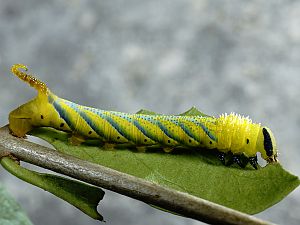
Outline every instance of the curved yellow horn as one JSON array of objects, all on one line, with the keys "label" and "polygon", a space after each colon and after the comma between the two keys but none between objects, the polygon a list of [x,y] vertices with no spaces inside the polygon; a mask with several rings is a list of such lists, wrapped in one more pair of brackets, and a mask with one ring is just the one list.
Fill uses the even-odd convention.
[{"label": "curved yellow horn", "polygon": [[14,64],[11,68],[11,72],[22,80],[26,82],[32,87],[36,89],[39,93],[44,93],[46,94],[48,90],[46,84],[37,79],[33,76],[19,70],[22,69],[25,71],[28,71],[28,69],[25,65],[21,64]]}]

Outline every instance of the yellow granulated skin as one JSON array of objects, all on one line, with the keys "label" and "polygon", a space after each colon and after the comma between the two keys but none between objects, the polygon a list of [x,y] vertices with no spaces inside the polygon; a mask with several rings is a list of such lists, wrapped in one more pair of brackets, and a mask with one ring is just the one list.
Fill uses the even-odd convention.
[{"label": "yellow granulated skin", "polygon": [[[234,113],[228,114],[223,114],[218,118],[216,120],[216,134],[218,141],[216,147],[218,150],[225,152],[231,151],[234,155],[236,153],[240,153],[242,149],[247,150],[243,152],[250,156],[256,154],[257,150],[256,149],[256,142],[259,131],[261,126],[258,124],[252,123],[252,120],[247,117],[242,116]],[[247,148],[244,147],[247,146]]]}]

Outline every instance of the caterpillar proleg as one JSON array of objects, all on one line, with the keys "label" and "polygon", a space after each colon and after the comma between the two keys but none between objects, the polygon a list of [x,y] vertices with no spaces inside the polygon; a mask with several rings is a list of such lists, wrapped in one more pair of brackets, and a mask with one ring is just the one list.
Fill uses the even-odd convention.
[{"label": "caterpillar proleg", "polygon": [[138,147],[147,147],[157,145],[161,146],[167,153],[176,147],[218,149],[220,159],[225,165],[225,156],[228,152],[233,155],[233,161],[242,167],[246,166],[240,160],[241,155],[245,156],[253,167],[257,170],[257,153],[260,152],[263,159],[269,162],[277,162],[277,151],[275,139],[270,129],[257,123],[253,123],[249,118],[234,113],[224,114],[218,117],[212,117],[204,114],[196,115],[161,115],[146,113],[139,113],[135,114],[103,110],[79,105],[70,101],[61,98],[52,93],[45,84],[34,77],[26,73],[27,67],[21,64],[16,64],[12,66],[11,71],[22,80],[28,83],[38,91],[38,96],[14,110],[9,115],[9,126],[13,135],[20,137],[24,136],[35,127],[50,127],[67,132],[71,132],[76,139],[80,142],[88,139],[99,139],[105,143],[112,144],[129,143]]}]

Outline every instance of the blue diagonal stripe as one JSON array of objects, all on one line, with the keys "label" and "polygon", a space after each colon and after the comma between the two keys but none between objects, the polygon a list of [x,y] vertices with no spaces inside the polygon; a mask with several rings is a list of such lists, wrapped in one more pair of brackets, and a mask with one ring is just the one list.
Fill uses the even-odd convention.
[{"label": "blue diagonal stripe", "polygon": [[[119,125],[119,124],[115,122],[112,118],[102,113],[103,111],[98,110],[87,107],[84,107],[85,110],[88,110],[92,112],[93,113],[95,113],[103,119],[107,121],[118,133],[127,139],[130,140],[130,138],[128,138],[128,136]],[[79,110],[78,106],[73,103],[69,102],[71,103],[66,103],[83,117],[82,118],[90,125],[90,126],[96,133],[102,137],[104,137],[104,132],[100,129],[93,123],[91,118],[85,113],[81,110]]]},{"label": "blue diagonal stripe", "polygon": [[200,126],[202,129],[208,136],[211,140],[216,141],[217,141],[217,139],[209,130],[205,125],[200,122],[195,120],[195,119],[188,118],[184,118],[187,120],[191,122],[192,122],[198,126]]},{"label": "blue diagonal stripe", "polygon": [[181,128],[187,135],[195,140],[200,143],[201,142],[199,137],[195,136],[190,130],[189,128],[182,123],[179,123],[179,125]]},{"label": "blue diagonal stripe", "polygon": [[178,137],[174,135],[170,132],[169,131],[160,121],[157,121],[157,125],[165,134],[166,135],[170,138],[180,143],[182,142]]},{"label": "blue diagonal stripe", "polygon": [[60,104],[59,101],[61,100],[57,99],[59,100],[54,100],[50,94],[48,97],[49,102],[52,102],[52,106],[53,105],[55,109],[63,120],[65,121],[72,130],[75,130],[75,127],[66,111],[63,108]]},{"label": "blue diagonal stripe", "polygon": [[[104,113],[105,111],[92,108],[86,107],[83,108],[86,110],[88,110],[94,113],[95,113],[103,119],[107,121],[119,134],[128,140],[133,141],[132,137],[126,133],[120,125],[112,118]],[[113,115],[113,112],[109,112],[112,113]]]},{"label": "blue diagonal stripe", "polygon": [[124,137],[128,140],[132,141],[132,137],[125,132],[124,131],[120,125],[110,117],[106,115],[106,119],[110,124],[113,127]]},{"label": "blue diagonal stripe", "polygon": [[152,134],[153,133],[148,132],[138,121],[134,120],[133,124],[137,127],[137,129],[141,131],[145,136],[156,142],[160,141],[159,140],[157,136]]},{"label": "blue diagonal stripe", "polygon": [[93,120],[88,114],[81,110],[80,110],[76,107],[74,107],[74,111],[75,109],[85,121],[94,131],[95,132],[101,137],[103,138],[105,137],[104,134],[103,130],[93,122]]}]

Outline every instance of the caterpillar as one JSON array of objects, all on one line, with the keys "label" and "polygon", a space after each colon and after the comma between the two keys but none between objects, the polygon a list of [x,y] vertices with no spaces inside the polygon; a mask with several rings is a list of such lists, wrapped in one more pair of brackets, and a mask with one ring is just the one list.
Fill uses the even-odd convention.
[{"label": "caterpillar", "polygon": [[18,137],[23,137],[35,127],[51,127],[63,131],[72,133],[72,140],[76,143],[81,143],[88,139],[99,139],[111,147],[115,144],[126,143],[132,144],[138,148],[146,148],[150,146],[161,146],[165,152],[170,152],[176,147],[217,149],[218,153],[218,157],[225,165],[225,158],[228,154],[232,155],[232,163],[235,163],[244,168],[245,166],[241,159],[242,156],[247,159],[246,164],[250,163],[256,170],[258,168],[257,153],[259,152],[264,160],[268,163],[277,162],[277,150],[274,136],[270,129],[257,123],[252,123],[251,119],[234,113],[228,114],[223,114],[218,117],[213,117],[203,114],[199,115],[161,115],[146,113],[141,113],[133,114],[113,111],[109,111],[83,106],[77,104],[59,97],[52,93],[45,84],[33,76],[26,73],[27,67],[22,64],[16,64],[11,67],[11,72],[29,85],[37,90],[38,94],[35,98],[15,109],[9,115],[9,127],[12,134]]}]

